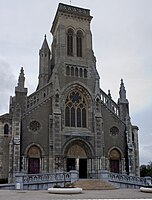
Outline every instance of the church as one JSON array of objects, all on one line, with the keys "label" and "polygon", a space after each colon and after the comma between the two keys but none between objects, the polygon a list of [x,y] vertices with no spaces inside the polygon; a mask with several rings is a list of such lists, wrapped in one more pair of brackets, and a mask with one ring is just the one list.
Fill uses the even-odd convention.
[{"label": "church", "polygon": [[138,135],[138,127],[131,124],[129,109],[129,102],[126,96],[126,91],[123,80],[120,81],[119,96],[117,103],[113,100],[109,89],[108,94],[100,88],[100,76],[96,67],[96,59],[92,47],[92,35],[90,27],[92,17],[89,9],[87,9],[59,3],[51,28],[51,33],[53,37],[51,46],[49,46],[45,35],[41,49],[39,51],[39,69],[38,84],[36,90],[32,94],[27,95],[28,90],[25,86],[25,78],[24,69],[21,68],[14,96],[10,97],[9,112],[0,116],[0,179],[8,179],[8,182],[12,182],[16,173],[21,172],[26,174],[49,173],[53,173],[63,171],[77,170],[79,173],[79,178],[93,178],[100,172],[106,170],[110,172],[139,176],[139,158]]}]

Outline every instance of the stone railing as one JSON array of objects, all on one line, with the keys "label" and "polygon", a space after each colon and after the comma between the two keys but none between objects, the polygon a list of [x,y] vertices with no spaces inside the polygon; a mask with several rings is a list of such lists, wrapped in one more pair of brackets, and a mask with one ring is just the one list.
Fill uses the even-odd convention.
[{"label": "stone railing", "polygon": [[60,173],[51,174],[47,173],[49,174],[33,174],[23,175],[23,184],[35,183],[35,182],[39,183],[37,182],[50,182],[69,181],[71,180],[71,174],[67,172],[65,173],[64,173],[58,172]]},{"label": "stone railing", "polygon": [[27,101],[26,110],[27,112],[31,110],[33,108],[41,103],[50,97],[52,93],[52,83],[50,83],[44,87],[43,88],[38,90],[32,94],[27,97]]},{"label": "stone railing", "polygon": [[71,183],[77,180],[78,180],[78,172],[75,170],[73,170],[69,172],[60,172],[49,174],[51,173],[37,174],[31,174],[17,173],[15,177],[15,189],[21,190],[25,189],[26,190],[35,190],[46,189],[55,185],[65,186],[66,183]]},{"label": "stone railing", "polygon": [[144,186],[149,185],[149,179],[148,179],[145,177],[141,177],[133,176],[122,174],[113,173],[109,173],[109,181],[114,182],[126,184],[130,184],[138,186]]},{"label": "stone railing", "polygon": [[101,94],[101,102],[111,111],[116,115],[118,116],[119,114],[119,109],[117,108],[119,108],[117,104],[112,100],[110,96],[106,94],[103,90],[100,90]]}]

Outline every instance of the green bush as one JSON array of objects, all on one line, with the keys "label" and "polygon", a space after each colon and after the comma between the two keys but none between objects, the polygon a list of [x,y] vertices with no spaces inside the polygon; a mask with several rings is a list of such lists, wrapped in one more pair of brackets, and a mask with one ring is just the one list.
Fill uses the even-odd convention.
[{"label": "green bush", "polygon": [[74,186],[74,184],[72,183],[67,183],[66,182],[65,187],[69,188],[73,188]]}]

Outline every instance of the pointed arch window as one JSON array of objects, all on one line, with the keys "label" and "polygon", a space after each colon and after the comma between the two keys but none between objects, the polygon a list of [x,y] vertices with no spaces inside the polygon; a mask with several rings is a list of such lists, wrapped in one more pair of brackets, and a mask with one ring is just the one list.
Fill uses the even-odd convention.
[{"label": "pointed arch window", "polygon": [[83,71],[81,67],[80,70],[80,77],[83,77]]},{"label": "pointed arch window", "polygon": [[84,77],[87,78],[87,71],[88,70],[84,69]]},{"label": "pointed arch window", "polygon": [[86,109],[84,107],[82,110],[82,127],[86,127]]},{"label": "pointed arch window", "polygon": [[68,75],[69,77],[70,73],[70,67],[68,65],[66,68],[66,75]]},{"label": "pointed arch window", "polygon": [[79,107],[77,110],[77,127],[81,127],[81,109]]},{"label": "pointed arch window", "polygon": [[72,91],[67,97],[66,99],[65,106],[65,126],[72,127],[83,127],[83,128],[87,127],[87,103],[86,99],[80,92],[76,91]]},{"label": "pointed arch window", "polygon": [[78,68],[76,66],[75,71],[75,76],[78,77]]},{"label": "pointed arch window", "polygon": [[71,67],[71,76],[74,76],[74,67]]},{"label": "pointed arch window", "polygon": [[4,126],[4,134],[6,137],[9,133],[9,126],[10,125],[6,124]]},{"label": "pointed arch window", "polygon": [[71,119],[70,114],[70,107],[67,106],[65,109],[65,117],[66,115],[65,120],[65,126],[70,126],[70,117]]},{"label": "pointed arch window", "polygon": [[73,41],[74,31],[72,29],[68,29],[67,36],[67,55],[69,56],[73,56]]},{"label": "pointed arch window", "polygon": [[81,31],[79,31],[81,30],[77,31],[76,39],[77,51],[77,55],[78,57],[82,57],[82,37],[83,35]]}]

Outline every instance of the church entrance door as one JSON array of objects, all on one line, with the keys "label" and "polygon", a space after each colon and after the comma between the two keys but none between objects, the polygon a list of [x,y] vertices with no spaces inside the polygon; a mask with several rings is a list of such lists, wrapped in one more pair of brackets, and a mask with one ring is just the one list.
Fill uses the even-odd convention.
[{"label": "church entrance door", "polygon": [[76,163],[75,158],[67,158],[67,172],[69,172],[71,170],[75,170],[76,168]]},{"label": "church entrance door", "polygon": [[41,153],[40,148],[35,145],[34,145],[30,147],[28,151],[28,173],[31,174],[35,174],[40,173],[41,170],[40,169],[41,166],[40,165]]},{"label": "church entrance door", "polygon": [[35,174],[39,173],[39,169],[40,165],[39,158],[29,158],[28,162],[29,160],[28,165],[28,173],[31,174]]},{"label": "church entrance door", "polygon": [[82,159],[84,158],[80,159],[79,160],[79,178],[87,178],[87,159]]},{"label": "church entrance door", "polygon": [[79,172],[79,178],[87,178],[88,169],[87,160],[89,150],[87,145],[85,145],[85,143],[81,141],[78,141],[76,140],[67,147],[66,152],[65,154],[67,158],[66,163],[66,167],[67,171],[74,170],[80,171]]},{"label": "church entrance door", "polygon": [[114,173],[119,173],[119,160],[110,160],[110,171]]},{"label": "church entrance door", "polygon": [[115,149],[112,149],[110,153],[110,156],[109,165],[110,163],[109,168],[110,166],[110,171],[114,173],[120,173],[121,169],[120,171],[121,162],[120,164],[121,160],[121,154],[119,150],[114,148]]}]

